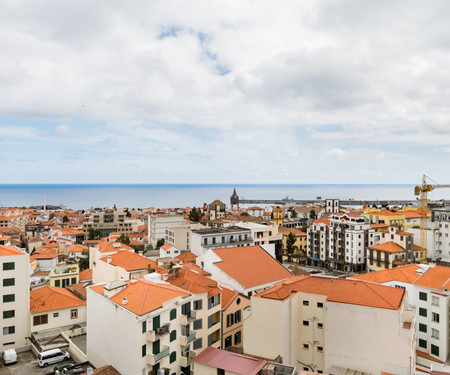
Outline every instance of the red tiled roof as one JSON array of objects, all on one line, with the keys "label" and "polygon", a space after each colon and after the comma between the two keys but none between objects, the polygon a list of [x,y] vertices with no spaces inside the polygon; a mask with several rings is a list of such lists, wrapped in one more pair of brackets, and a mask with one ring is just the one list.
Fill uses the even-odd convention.
[{"label": "red tiled roof", "polygon": [[86,302],[75,296],[71,292],[64,288],[61,288],[46,286],[30,291],[30,312],[35,313],[75,307],[85,305]]},{"label": "red tiled roof", "polygon": [[149,264],[153,269],[158,269],[157,263],[153,260],[133,252],[127,251],[120,251],[112,255],[100,258],[101,261],[108,262],[108,257],[112,257],[111,258],[110,264],[120,267],[124,269],[129,272],[139,270],[146,270]]},{"label": "red tiled roof", "polygon": [[195,262],[196,258],[197,258],[192,252],[188,251],[184,252],[179,255],[175,258],[183,262]]},{"label": "red tiled roof", "polygon": [[53,259],[58,257],[58,254],[56,250],[51,249],[47,249],[39,253],[36,253],[31,256],[33,259],[40,260],[49,259]]},{"label": "red tiled roof", "polygon": [[239,293],[230,289],[221,286],[222,294],[221,302],[221,306],[222,310],[225,310],[239,294]]},{"label": "red tiled roof", "polygon": [[68,252],[78,252],[87,251],[88,249],[88,247],[83,245],[77,244],[72,246],[71,245],[68,249]]},{"label": "red tiled roof", "polygon": [[[191,294],[177,287],[167,284],[155,283],[142,278],[131,281],[126,281],[127,286],[122,290],[110,298],[110,300],[135,314],[140,316],[160,308],[164,303],[179,297],[185,298]],[[94,291],[104,296],[104,290],[105,284],[89,287]],[[128,304],[123,305],[122,302],[125,296]]]},{"label": "red tiled roof", "polygon": [[450,267],[436,266],[430,268],[413,283],[416,285],[434,289],[441,289],[439,290],[447,289],[450,279]]},{"label": "red tiled roof", "polygon": [[0,245],[0,256],[9,256],[20,255],[24,255],[21,251],[16,248],[12,246]]},{"label": "red tiled roof", "polygon": [[217,249],[211,250],[222,260],[214,263],[219,268],[234,279],[245,288],[252,287],[282,280],[290,277],[293,275],[287,270],[275,259],[260,246],[248,246],[244,247]]},{"label": "red tiled roof", "polygon": [[419,265],[414,264],[410,264],[405,266],[392,268],[358,275],[356,275],[349,278],[354,279],[360,280],[369,281],[382,284],[391,281],[395,281],[412,284],[416,280],[421,276],[416,271],[420,269]]},{"label": "red tiled roof", "polygon": [[79,279],[80,281],[87,280],[91,280],[92,278],[92,270],[88,268],[89,269],[82,270],[84,271],[79,272]]},{"label": "red tiled roof", "polygon": [[326,301],[333,302],[394,310],[399,309],[402,305],[404,299],[405,293],[403,289],[385,286],[357,280],[334,278],[315,276],[296,276],[279,283],[273,287],[257,294],[254,297],[266,298],[279,300],[283,300],[298,292],[325,295],[327,296]]},{"label": "red tiled roof", "polygon": [[102,241],[95,245],[95,248],[97,248],[99,252],[103,253],[107,253],[114,252],[121,250],[128,250],[134,252],[134,249],[126,245],[119,242],[114,242],[114,243],[106,241]]},{"label": "red tiled roof", "polygon": [[374,250],[392,253],[405,252],[405,249],[401,246],[394,242],[387,242],[382,244],[371,246],[368,248]]},{"label": "red tiled roof", "polygon": [[167,281],[171,284],[177,286],[182,289],[194,294],[205,292],[207,292],[209,297],[221,293],[221,289],[218,288],[218,284],[216,281],[192,271],[187,268],[181,267],[178,271],[177,275],[170,274]]},{"label": "red tiled roof", "polygon": [[257,359],[227,351],[210,347],[208,347],[194,358],[193,361],[210,367],[224,370],[235,374],[244,375],[255,375],[266,365],[267,360]]}]

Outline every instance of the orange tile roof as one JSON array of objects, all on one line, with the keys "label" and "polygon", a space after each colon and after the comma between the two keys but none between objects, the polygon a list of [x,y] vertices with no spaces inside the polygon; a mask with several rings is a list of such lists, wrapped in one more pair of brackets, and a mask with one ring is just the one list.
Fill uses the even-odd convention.
[{"label": "orange tile roof", "polygon": [[80,281],[84,280],[88,280],[92,279],[92,270],[89,268],[79,272],[79,279]]},{"label": "orange tile roof", "polygon": [[169,243],[165,243],[162,247],[161,245],[161,249],[165,251],[166,251],[173,247],[173,245]]},{"label": "orange tile roof", "polygon": [[182,289],[194,294],[198,293],[207,292],[209,297],[221,293],[221,289],[218,288],[218,283],[214,280],[205,276],[201,275],[186,268],[179,268],[177,276],[170,274],[167,281],[171,284],[177,286]]},{"label": "orange tile roof", "polygon": [[413,284],[416,285],[434,289],[438,289],[442,290],[447,288],[449,284],[450,278],[450,268],[441,266],[436,266],[430,268],[417,279]]},{"label": "orange tile roof", "polygon": [[382,223],[378,224],[373,224],[369,225],[372,226],[370,227],[374,229],[381,228],[387,228],[390,226],[387,224]]},{"label": "orange tile roof", "polygon": [[217,249],[211,250],[223,260],[213,263],[223,271],[234,279],[245,288],[247,288],[278,281],[284,279],[288,278],[293,275],[287,270],[275,259],[260,246],[249,246],[243,247]]},{"label": "orange tile roof", "polygon": [[61,288],[46,286],[36,289],[30,291],[30,313],[36,313],[55,310],[75,307],[85,305],[87,301],[84,301],[72,294],[71,292],[64,288]]},{"label": "orange tile roof", "polygon": [[[139,270],[146,270],[149,264],[153,269],[159,269],[156,262],[153,260],[133,252],[127,251],[120,251],[111,255],[111,259],[110,264],[120,267],[126,270],[127,272]],[[101,261],[108,262],[108,256],[100,258]]]},{"label": "orange tile roof", "polygon": [[49,259],[53,259],[59,256],[56,250],[51,249],[47,249],[43,251],[42,252],[33,254],[31,257],[34,259],[38,260]]},{"label": "orange tile roof", "polygon": [[68,248],[68,252],[78,252],[87,251],[88,249],[88,247],[83,245],[77,244]]},{"label": "orange tile roof", "polygon": [[410,264],[405,266],[392,268],[358,275],[352,276],[349,278],[373,282],[382,284],[388,282],[395,281],[412,284],[416,280],[421,276],[416,271],[421,269],[418,265],[414,264]]},{"label": "orange tile roof", "polygon": [[[143,278],[140,278],[132,281],[126,281],[127,286],[122,290],[110,298],[111,301],[140,316],[162,307],[163,303],[180,297],[184,298],[190,295],[190,293],[169,284],[155,283]],[[105,284],[89,287],[94,291],[104,296],[104,290]],[[126,305],[122,305],[123,298],[125,297],[128,302]]]},{"label": "orange tile roof", "polygon": [[412,211],[405,211],[401,213],[408,219],[409,218],[419,218],[421,217],[420,213]]},{"label": "orange tile roof", "polygon": [[239,294],[239,293],[230,289],[221,286],[222,294],[221,302],[221,306],[222,310],[225,310]]},{"label": "orange tile roof", "polygon": [[119,242],[115,242],[113,243],[106,241],[102,241],[95,245],[95,248],[97,248],[99,252],[103,253],[107,253],[116,252],[120,250],[128,250],[134,252],[134,249],[126,245]]},{"label": "orange tile roof", "polygon": [[295,276],[290,279],[284,281],[267,290],[253,296],[256,297],[283,300],[298,292],[325,295],[327,296],[326,300],[332,302],[395,310],[399,309],[402,305],[406,293],[403,289],[391,287],[355,280],[314,276]]},{"label": "orange tile roof", "polygon": [[12,246],[0,245],[0,256],[10,256],[21,255],[25,255],[21,251],[16,248]]},{"label": "orange tile roof", "polygon": [[393,253],[405,252],[405,249],[401,246],[396,243],[391,241],[392,242],[387,242],[382,244],[371,246],[368,248],[374,250],[386,252]]},{"label": "orange tile roof", "polygon": [[179,255],[175,258],[183,262],[195,262],[196,258],[197,258],[192,252],[188,251],[184,252]]},{"label": "orange tile roof", "polygon": [[182,266],[182,268],[188,269],[197,273],[203,276],[211,276],[211,273],[208,272],[202,269],[197,265],[195,263],[187,262],[189,263],[184,263]]},{"label": "orange tile roof", "polygon": [[405,236],[409,235],[413,235],[414,234],[409,232],[403,231],[399,231],[397,232],[396,233],[396,234],[401,235],[405,235]]},{"label": "orange tile roof", "polygon": [[315,221],[314,220],[314,224],[320,224],[322,223],[326,225],[330,225],[330,221],[327,219],[319,219]]}]

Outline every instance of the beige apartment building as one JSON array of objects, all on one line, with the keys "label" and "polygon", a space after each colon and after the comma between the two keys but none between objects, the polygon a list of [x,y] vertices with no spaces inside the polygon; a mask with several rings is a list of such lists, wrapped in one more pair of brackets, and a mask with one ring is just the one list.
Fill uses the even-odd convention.
[{"label": "beige apartment building", "polygon": [[199,229],[203,227],[203,225],[198,223],[196,224],[189,224],[177,226],[167,227],[165,230],[165,242],[170,244],[180,250],[185,251],[191,251],[191,231],[194,229]]},{"label": "beige apartment building", "polygon": [[251,312],[244,325],[244,353],[270,359],[274,359],[280,356],[283,364],[297,366],[300,370],[329,373],[344,373],[348,370],[361,371],[372,374],[384,372],[395,374],[414,374],[415,366],[415,309],[405,304],[406,290],[350,280],[313,276],[298,276],[282,282],[271,288],[252,297]]},{"label": "beige apartment building", "polygon": [[103,211],[99,212],[95,212],[90,216],[88,221],[83,224],[83,231],[88,232],[89,229],[99,229],[101,234],[100,237],[104,237],[108,236],[111,232],[117,232],[121,234],[128,234],[134,232],[133,225],[133,221],[127,219],[126,214],[122,211],[118,211],[113,208],[108,208]]}]

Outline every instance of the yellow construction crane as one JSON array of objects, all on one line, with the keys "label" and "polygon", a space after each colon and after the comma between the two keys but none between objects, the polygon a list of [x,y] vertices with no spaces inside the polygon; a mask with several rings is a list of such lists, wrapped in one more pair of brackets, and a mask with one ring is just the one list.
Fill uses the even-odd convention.
[{"label": "yellow construction crane", "polygon": [[427,183],[427,176],[423,174],[422,185],[420,186],[416,186],[414,190],[415,195],[420,195],[420,205],[419,212],[421,216],[420,219],[420,243],[421,263],[426,263],[427,247],[427,214],[428,206],[427,193],[435,189],[440,188],[450,188],[450,184],[443,185],[439,184],[433,185]]}]

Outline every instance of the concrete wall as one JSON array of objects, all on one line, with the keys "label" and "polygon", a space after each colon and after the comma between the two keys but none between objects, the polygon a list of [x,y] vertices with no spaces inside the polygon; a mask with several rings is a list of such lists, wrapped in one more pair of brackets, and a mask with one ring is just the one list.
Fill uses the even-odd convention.
[{"label": "concrete wall", "polygon": [[[77,324],[82,324],[86,323],[86,305],[82,305],[65,309],[61,309],[43,312],[32,314],[30,314],[30,322],[31,332],[37,332],[41,331],[69,326]],[[33,317],[47,314],[48,318],[48,324],[33,325]],[[71,318],[71,311],[77,309],[78,317],[74,319]],[[55,318],[54,314],[59,314]]]}]

